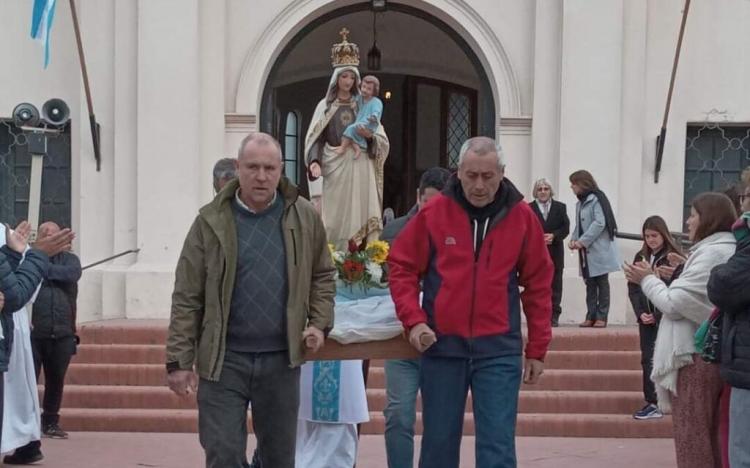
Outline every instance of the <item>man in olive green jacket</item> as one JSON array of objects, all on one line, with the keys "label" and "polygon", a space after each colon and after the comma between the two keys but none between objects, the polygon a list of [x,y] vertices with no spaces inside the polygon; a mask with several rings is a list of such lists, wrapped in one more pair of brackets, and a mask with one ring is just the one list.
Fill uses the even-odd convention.
[{"label": "man in olive green jacket", "polygon": [[[278,142],[269,135],[254,132],[242,141],[238,157],[238,179],[229,182],[213,201],[201,209],[186,238],[177,267],[167,345],[168,386],[178,395],[187,395],[197,387],[198,395],[200,441],[206,451],[206,467],[237,468],[246,467],[246,408],[252,402],[253,424],[263,467],[293,468],[299,393],[299,365],[303,362],[304,346],[315,352],[323,345],[324,335],[333,325],[334,271],[321,218],[308,201],[299,197],[297,188],[281,175],[282,156]],[[193,368],[200,378],[199,386]]]}]

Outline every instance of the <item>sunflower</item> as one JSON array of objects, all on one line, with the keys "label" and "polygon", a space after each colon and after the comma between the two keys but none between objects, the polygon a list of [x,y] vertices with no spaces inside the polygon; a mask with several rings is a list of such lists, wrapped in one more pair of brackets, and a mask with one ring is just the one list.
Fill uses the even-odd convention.
[{"label": "sunflower", "polygon": [[387,242],[379,240],[369,242],[366,248],[366,252],[372,261],[380,265],[384,263],[387,259],[389,252],[389,245]]}]

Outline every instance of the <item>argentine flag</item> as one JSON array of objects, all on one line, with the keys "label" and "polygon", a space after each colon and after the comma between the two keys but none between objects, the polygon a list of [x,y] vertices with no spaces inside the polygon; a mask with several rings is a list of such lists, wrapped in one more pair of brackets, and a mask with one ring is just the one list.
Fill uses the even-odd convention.
[{"label": "argentine flag", "polygon": [[43,43],[45,48],[44,57],[44,68],[47,68],[49,61],[49,49],[50,33],[55,12],[56,0],[34,0],[33,6],[31,30],[31,37]]}]

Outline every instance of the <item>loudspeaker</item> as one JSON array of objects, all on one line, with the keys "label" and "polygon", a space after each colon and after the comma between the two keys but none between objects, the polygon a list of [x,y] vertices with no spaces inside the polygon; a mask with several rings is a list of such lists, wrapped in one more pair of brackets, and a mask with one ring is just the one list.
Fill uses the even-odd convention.
[{"label": "loudspeaker", "polygon": [[43,106],[42,111],[42,115],[45,121],[50,125],[56,127],[64,126],[70,119],[70,110],[66,103],[61,99],[54,98],[47,101]]},{"label": "loudspeaker", "polygon": [[19,127],[23,126],[34,127],[38,125],[40,120],[40,115],[38,109],[33,105],[29,103],[21,103],[15,107],[12,113],[14,124]]}]

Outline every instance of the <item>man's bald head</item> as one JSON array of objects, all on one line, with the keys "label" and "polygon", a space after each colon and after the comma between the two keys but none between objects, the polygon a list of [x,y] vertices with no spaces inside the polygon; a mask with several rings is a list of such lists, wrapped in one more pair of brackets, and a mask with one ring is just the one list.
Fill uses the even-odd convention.
[{"label": "man's bald head", "polygon": [[43,223],[39,226],[38,233],[38,238],[42,238],[47,237],[56,233],[62,229],[56,223],[49,221]]},{"label": "man's bald head", "polygon": [[247,146],[251,143],[256,146],[262,146],[272,145],[278,154],[279,160],[283,160],[282,150],[280,144],[272,135],[261,132],[254,132],[247,135],[242,141],[239,148],[237,160],[241,160],[247,149]]}]

